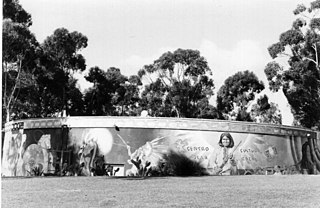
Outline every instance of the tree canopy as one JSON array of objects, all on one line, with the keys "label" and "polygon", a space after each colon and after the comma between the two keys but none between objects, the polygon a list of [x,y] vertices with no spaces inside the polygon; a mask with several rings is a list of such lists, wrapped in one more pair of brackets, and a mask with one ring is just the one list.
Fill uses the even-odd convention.
[{"label": "tree canopy", "polygon": [[138,114],[137,110],[139,98],[139,86],[142,84],[138,76],[131,76],[129,79],[125,76],[121,74],[120,69],[113,67],[109,68],[106,72],[98,67],[94,67],[89,70],[89,74],[86,76],[86,80],[93,83],[93,87],[87,90],[85,94],[85,98],[86,112],[87,115],[107,115],[112,116],[119,115],[136,115]]},{"label": "tree canopy", "polygon": [[163,116],[186,117],[198,117],[201,115],[207,115],[213,108],[208,101],[213,94],[214,84],[211,77],[212,73],[205,58],[201,56],[199,51],[188,49],[178,49],[173,52],[166,52],[159,58],[149,65],[145,65],[137,74],[144,80],[148,80],[149,84],[146,85],[142,95],[140,104],[142,108],[151,110],[152,116]]},{"label": "tree canopy", "polygon": [[[3,0],[3,49],[2,53],[3,75],[2,85],[3,105],[3,121],[6,120],[35,117],[61,116],[62,112],[66,111],[67,115],[99,115],[122,116],[137,116],[144,110],[148,110],[149,116],[221,119],[274,123],[281,124],[281,115],[277,105],[269,101],[267,96],[254,99],[264,89],[264,85],[252,71],[241,71],[227,78],[218,92],[216,107],[211,103],[215,88],[211,70],[206,60],[198,50],[188,49],[178,49],[173,52],[169,51],[164,53],[150,64],[144,66],[137,74],[128,77],[122,74],[119,68],[113,67],[103,70],[97,66],[89,69],[86,79],[94,85],[83,93],[79,90],[77,81],[73,76],[74,72],[82,72],[86,70],[86,63],[85,58],[80,52],[88,46],[88,37],[77,31],[70,32],[65,28],[58,28],[40,44],[28,28],[32,25],[31,15],[23,9],[18,0]],[[320,0],[316,0],[307,7],[302,4],[298,5],[293,13],[300,18],[293,22],[292,27],[279,36],[279,41],[271,45],[268,49],[270,55],[274,60],[266,65],[265,70],[270,89],[274,91],[282,90],[287,98],[295,118],[295,124],[311,128],[320,128],[320,74],[319,63],[320,31],[320,19],[318,13],[320,9]],[[288,57],[288,66],[278,64],[278,58]],[[256,104],[252,103],[257,100]]]},{"label": "tree canopy", "polygon": [[47,37],[44,42],[41,46],[43,54],[41,61],[42,66],[46,69],[46,73],[43,78],[45,81],[46,85],[43,86],[54,100],[51,101],[55,107],[57,112],[62,112],[64,109],[69,116],[70,114],[68,106],[68,102],[70,102],[70,98],[67,97],[70,89],[68,84],[71,78],[72,73],[76,71],[83,71],[86,69],[85,58],[79,52],[83,49],[87,47],[87,37],[80,33],[76,31],[70,33],[67,29],[63,28],[57,28],[51,36]]},{"label": "tree canopy", "polygon": [[[3,10],[2,33],[3,42],[2,55],[2,65],[3,69],[2,74],[2,94],[3,104],[2,108],[3,116],[2,120],[8,121],[13,118],[29,116],[31,112],[30,108],[33,104],[27,101],[21,96],[22,94],[29,95],[28,97],[33,98],[31,86],[34,85],[37,61],[38,60],[37,53],[39,46],[34,35],[30,32],[29,27],[32,23],[31,19],[31,15],[26,12],[17,1],[4,0],[3,3]],[[25,105],[21,105],[24,103],[25,101]]]},{"label": "tree canopy", "polygon": [[255,100],[255,95],[259,93],[264,89],[264,85],[262,81],[259,81],[258,77],[254,73],[247,70],[243,72],[239,72],[227,78],[224,83],[221,87],[218,92],[217,99],[217,109],[225,115],[226,119],[242,121],[252,121],[249,113],[247,110],[249,106],[249,102]]},{"label": "tree canopy", "polygon": [[76,80],[71,76],[74,71],[82,71],[86,69],[84,57],[78,52],[87,46],[87,37],[76,31],[69,33],[68,29],[62,28],[58,29],[41,44],[38,43],[34,35],[30,32],[29,28],[32,24],[31,15],[24,10],[17,0],[3,0],[3,49],[2,53],[3,75],[2,86],[3,92],[3,116],[2,120],[7,122],[12,119],[39,117],[57,116],[64,109],[69,110],[68,114],[75,115],[79,115],[83,114],[83,104],[82,93],[78,90]]},{"label": "tree canopy", "polygon": [[272,102],[269,102],[269,99],[267,95],[264,95],[259,98],[258,97],[257,103],[252,105],[250,115],[253,121],[257,123],[265,123],[278,124],[282,124],[282,116],[278,107],[278,105]]},{"label": "tree canopy", "polygon": [[13,22],[25,24],[28,27],[32,25],[32,19],[30,14],[23,9],[18,0],[3,0],[3,19],[11,19]]},{"label": "tree canopy", "polygon": [[[265,71],[269,84],[271,90],[276,91],[282,89],[289,103],[297,125],[301,125],[310,128],[320,128],[320,71],[319,67],[320,43],[320,20],[319,16],[320,6],[320,0],[312,1],[308,9],[305,5],[301,4],[294,10],[294,14],[298,17],[293,23],[292,27],[288,30],[280,35],[279,42],[272,44],[268,49],[270,56],[276,60],[266,65]],[[288,57],[288,67],[280,65],[277,61],[277,59],[283,57]]]}]

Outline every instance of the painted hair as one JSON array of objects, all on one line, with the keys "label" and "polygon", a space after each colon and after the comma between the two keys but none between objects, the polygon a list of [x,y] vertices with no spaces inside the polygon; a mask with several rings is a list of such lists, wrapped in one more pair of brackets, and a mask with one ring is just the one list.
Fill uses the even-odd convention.
[{"label": "painted hair", "polygon": [[220,139],[218,145],[219,143],[219,146],[223,147],[222,140],[222,138],[226,136],[228,139],[229,137],[230,142],[228,146],[226,147],[228,148],[232,148],[234,146],[234,142],[233,138],[230,133],[226,132],[224,134],[223,132],[220,136]]}]

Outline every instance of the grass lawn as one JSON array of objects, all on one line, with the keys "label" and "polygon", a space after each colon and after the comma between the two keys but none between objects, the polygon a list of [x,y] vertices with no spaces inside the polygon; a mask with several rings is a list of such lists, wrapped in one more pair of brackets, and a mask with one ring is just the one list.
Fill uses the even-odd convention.
[{"label": "grass lawn", "polygon": [[320,175],[294,175],[278,176],[250,175],[248,176],[217,176],[195,177],[153,177],[144,179],[134,178],[81,177],[52,177],[18,178],[2,178],[1,199],[1,208],[26,207],[98,207],[190,207],[194,208],[199,207],[309,207],[320,207]]}]

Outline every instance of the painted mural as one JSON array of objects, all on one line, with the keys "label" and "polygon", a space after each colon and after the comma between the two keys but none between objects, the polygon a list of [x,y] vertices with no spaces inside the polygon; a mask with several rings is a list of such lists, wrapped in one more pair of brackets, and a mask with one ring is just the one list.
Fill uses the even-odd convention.
[{"label": "painted mural", "polygon": [[32,129],[18,129],[6,132],[3,147],[2,176],[23,176],[54,175],[65,176],[72,175],[97,176],[101,175],[116,176],[145,176],[152,175],[152,171],[158,168],[161,163],[165,163],[165,158],[172,152],[182,155],[200,165],[205,171],[207,175],[221,175],[252,174],[260,172],[265,174],[267,170],[278,166],[287,171],[300,171],[305,170],[309,173],[315,173],[320,170],[320,162],[319,145],[316,138],[303,137],[288,135],[273,135],[253,133],[239,133],[235,132],[149,128],[133,128],[115,126],[111,127],[97,128],[88,127]]},{"label": "painted mural", "polygon": [[54,144],[54,148],[57,149],[61,147],[61,143],[59,146],[60,134],[59,130],[53,129],[52,130],[44,129],[27,130],[19,129],[20,130],[6,131],[5,136],[3,147],[2,169],[1,171],[3,176],[29,176],[40,175],[43,173],[54,173],[56,164],[55,160],[58,160],[56,151],[51,151],[53,148],[52,144]]}]

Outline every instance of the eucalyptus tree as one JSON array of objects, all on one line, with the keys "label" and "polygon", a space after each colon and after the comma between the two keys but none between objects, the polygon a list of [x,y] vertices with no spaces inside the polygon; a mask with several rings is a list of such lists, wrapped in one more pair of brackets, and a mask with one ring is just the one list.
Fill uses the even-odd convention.
[{"label": "eucalyptus tree", "polygon": [[122,75],[120,69],[114,67],[110,67],[106,72],[98,67],[92,67],[89,71],[88,75],[85,77],[87,81],[93,83],[93,87],[89,88],[85,93],[86,115],[107,115],[111,116],[138,115],[139,87],[141,84],[140,78],[137,76],[132,76],[128,79],[126,76]]},{"label": "eucalyptus tree", "polygon": [[85,76],[85,79],[89,82],[93,83],[93,87],[89,88],[85,93],[84,98],[85,105],[86,107],[85,111],[86,115],[107,115],[106,108],[111,107],[109,104],[110,102],[110,97],[108,97],[108,94],[106,84],[107,81],[106,76],[106,72],[98,67],[93,67],[89,69],[89,72],[87,76]]},{"label": "eucalyptus tree", "polygon": [[121,87],[117,88],[113,96],[112,104],[116,107],[117,114],[123,116],[136,116],[140,115],[141,111],[141,109],[139,105],[140,97],[140,88],[142,84],[141,80],[140,79],[137,75],[131,75],[128,79],[127,81],[120,83]]},{"label": "eucalyptus tree", "polygon": [[264,84],[258,78],[254,73],[247,70],[243,72],[241,71],[227,78],[224,83],[219,90],[217,96],[217,109],[223,114],[225,118],[229,120],[248,121],[253,121],[248,110],[250,103],[254,100],[256,95],[261,92],[264,88]]},{"label": "eucalyptus tree", "polygon": [[104,83],[106,91],[105,95],[108,99],[108,103],[106,103],[108,107],[106,109],[107,114],[110,115],[121,115],[122,109],[123,104],[120,104],[120,106],[118,106],[119,102],[125,91],[125,85],[123,85],[127,82],[128,78],[126,76],[122,75],[120,69],[115,67],[110,67],[106,72],[105,77],[106,75],[106,82]]},{"label": "eucalyptus tree", "polygon": [[70,89],[68,84],[72,76],[72,73],[76,71],[84,71],[86,68],[85,59],[80,52],[83,49],[87,47],[88,40],[86,36],[76,31],[70,32],[64,28],[57,28],[51,36],[47,37],[43,43],[41,44],[41,48],[43,52],[43,57],[41,61],[42,66],[46,68],[47,72],[47,76],[43,77],[46,80],[47,84],[42,90],[51,93],[55,107],[55,113],[66,111],[66,114],[70,114],[68,106],[68,102],[70,102],[70,98],[67,96]]},{"label": "eucalyptus tree", "polygon": [[265,95],[258,98],[257,103],[252,105],[250,113],[251,117],[252,118],[254,122],[261,123],[280,124],[282,124],[282,116],[280,111],[278,105],[272,102],[269,102],[269,99],[267,95]]},{"label": "eucalyptus tree", "polygon": [[[309,7],[307,7],[300,3],[294,11],[293,11],[297,18],[293,23],[291,28],[281,34],[278,42],[271,45],[268,49],[270,55],[275,61],[268,63],[265,69],[265,73],[268,79],[270,88],[273,91],[282,90],[284,93],[290,105],[295,120],[295,124],[310,128],[315,128],[320,129],[320,70],[319,66],[320,44],[320,18],[319,14],[320,10],[320,0],[312,1]],[[283,58],[287,59],[287,65],[280,63]]]},{"label": "eucalyptus tree", "polygon": [[145,83],[143,92],[142,92],[140,104],[143,109],[149,109],[151,116],[188,117],[198,117],[201,115],[209,116],[202,111],[211,112],[207,110],[212,107],[208,101],[213,94],[214,84],[211,77],[212,73],[205,58],[201,56],[199,51],[188,49],[178,49],[173,52],[166,52],[152,63],[154,64],[146,65],[137,73]]},{"label": "eucalyptus tree", "polygon": [[[30,106],[34,106],[34,103],[30,102],[27,98],[33,94],[31,88],[29,87],[35,85],[35,78],[34,73],[36,69],[37,52],[39,45],[34,35],[30,32],[29,27],[32,23],[30,14],[25,11],[21,6],[18,1],[8,0],[4,0],[3,3],[2,44],[2,104],[2,112],[3,114],[2,121],[7,122],[14,118],[24,117],[31,113]],[[23,110],[25,115],[22,115]]]},{"label": "eucalyptus tree", "polygon": [[28,27],[32,25],[32,19],[31,14],[30,14],[26,11],[23,9],[18,0],[3,0],[3,19],[10,19],[14,22],[23,24]]}]

